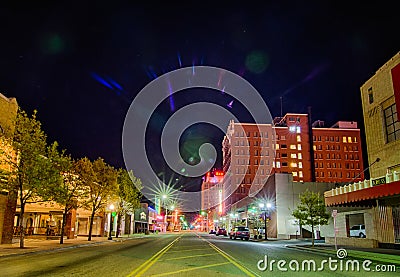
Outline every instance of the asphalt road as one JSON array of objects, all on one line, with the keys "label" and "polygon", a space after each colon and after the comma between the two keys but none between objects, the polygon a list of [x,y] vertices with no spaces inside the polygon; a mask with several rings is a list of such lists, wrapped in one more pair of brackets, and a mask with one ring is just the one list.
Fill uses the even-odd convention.
[{"label": "asphalt road", "polygon": [[[322,254],[293,249],[284,246],[291,241],[277,241],[259,242],[236,240],[231,240],[227,237],[188,232],[162,235],[145,238],[99,244],[88,246],[0,258],[0,276],[143,276],[294,276],[363,276],[367,275],[376,276],[398,276],[398,273],[389,272],[379,273],[375,271],[367,272],[361,268],[363,261],[359,261],[361,267],[359,272],[352,270],[351,266],[346,270],[346,260],[327,256]],[[312,265],[308,269],[311,260],[317,265],[314,270]],[[371,264],[368,269],[375,270],[375,265]],[[338,261],[329,265],[329,259]],[[302,270],[303,260],[308,261]],[[341,270],[340,260],[343,262]]]}]

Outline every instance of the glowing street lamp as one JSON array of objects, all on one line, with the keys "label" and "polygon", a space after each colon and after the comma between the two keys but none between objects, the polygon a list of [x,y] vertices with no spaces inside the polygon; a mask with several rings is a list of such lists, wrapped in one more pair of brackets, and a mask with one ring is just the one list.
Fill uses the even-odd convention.
[{"label": "glowing street lamp", "polygon": [[113,222],[113,215],[112,215],[114,208],[115,208],[113,204],[110,204],[109,208],[110,212],[110,222],[109,233],[108,240],[112,240],[112,236]]},{"label": "glowing street lamp", "polygon": [[[259,206],[261,209],[262,210],[264,210],[264,225],[265,235],[264,240],[265,240],[269,239],[267,237],[267,211],[269,211],[271,209],[272,205],[271,203],[267,202],[265,206],[264,204],[265,203],[260,203]],[[265,207],[265,210],[264,208]]]}]

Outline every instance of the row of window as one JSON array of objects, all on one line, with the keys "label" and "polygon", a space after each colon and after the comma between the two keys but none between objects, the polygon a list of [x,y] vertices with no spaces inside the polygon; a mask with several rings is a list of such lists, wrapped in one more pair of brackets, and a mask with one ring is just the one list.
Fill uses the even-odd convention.
[{"label": "row of window", "polygon": [[[235,132],[235,137],[253,137],[268,138],[269,136],[268,132],[246,132],[246,135],[245,132]],[[274,139],[274,135],[272,135],[273,140]]]},{"label": "row of window", "polygon": [[[301,144],[294,145],[296,144],[291,144],[290,146],[289,144],[289,149],[296,150],[302,150]],[[284,149],[288,149],[288,146],[285,144],[276,144],[275,148],[277,149],[275,150]]]},{"label": "row of window", "polygon": [[[254,156],[268,156],[270,155],[269,150],[258,150],[258,149],[253,152]],[[248,149],[236,149],[235,153],[237,154],[235,155],[250,155],[250,150]]]},{"label": "row of window", "polygon": [[[344,154],[345,160],[359,160],[359,156],[356,152],[356,154]],[[327,153],[326,155],[326,159],[336,159],[340,160],[341,158],[341,154]],[[322,153],[314,153],[314,159],[324,159]]]},{"label": "row of window", "polygon": [[[325,150],[337,151],[341,149],[340,145],[325,145]],[[358,146],[344,146],[343,149],[345,152],[348,151],[358,151]],[[313,147],[314,151],[321,150],[323,150],[323,145],[319,144],[317,145],[313,145]]]},{"label": "row of window", "polygon": [[[286,136],[284,135],[280,135],[282,136],[277,135],[277,140],[286,140]],[[297,142],[301,142],[301,135],[297,135],[296,138]]]},{"label": "row of window", "polygon": [[[259,159],[261,160],[255,159],[254,161],[254,165],[270,165],[270,160],[268,159]],[[250,159],[236,159],[236,164],[239,165],[249,165],[251,164]]]},{"label": "row of window", "polygon": [[[360,169],[360,164],[358,163],[350,163],[348,162],[344,164],[344,165],[346,169]],[[342,167],[342,163],[331,163],[327,162],[329,163],[325,163],[326,168],[336,168],[341,169]],[[315,162],[315,168],[324,168],[324,163],[322,162]]]},{"label": "row of window", "polygon": [[[345,143],[356,143],[357,141],[357,137],[346,136],[342,136],[342,142]],[[324,141],[329,142],[340,142],[340,137],[338,136],[326,136]],[[322,141],[322,136],[313,136],[313,141]]]},{"label": "row of window", "polygon": [[296,177],[303,178],[303,172],[302,171],[296,172],[298,171],[293,171],[292,173],[293,177]]},{"label": "row of window", "polygon": [[[295,159],[302,159],[302,153],[291,153],[290,156],[290,158]],[[287,158],[289,157],[288,153],[276,153],[276,158]]]},{"label": "row of window", "polygon": [[[251,141],[245,140],[236,140],[235,142],[235,146],[249,146],[251,145]],[[269,141],[253,141],[253,146],[256,146],[269,147],[270,145]]]},{"label": "row of window", "polygon": [[299,163],[293,162],[290,163],[290,164],[287,162],[274,161],[273,163],[273,167],[279,168],[283,167],[287,167],[289,166],[293,168],[303,168],[302,162],[297,162]]},{"label": "row of window", "polygon": [[[331,172],[333,171],[328,171],[326,175],[327,175],[326,177],[341,178],[345,177],[342,175],[344,175],[342,171],[337,171]],[[359,174],[356,172],[351,172],[347,171],[349,172],[345,172],[346,178],[354,178]],[[319,177],[325,177],[325,172],[315,172],[315,176],[318,178]]]}]

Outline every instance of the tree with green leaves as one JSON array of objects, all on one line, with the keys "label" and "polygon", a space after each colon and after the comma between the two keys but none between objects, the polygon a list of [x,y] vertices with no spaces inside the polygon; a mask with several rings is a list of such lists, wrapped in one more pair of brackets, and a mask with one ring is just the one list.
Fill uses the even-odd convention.
[{"label": "tree with green leaves", "polygon": [[57,183],[60,177],[57,171],[52,165],[52,161],[47,158],[47,137],[43,130],[40,121],[36,118],[37,113],[35,110],[30,118],[25,111],[19,109],[16,120],[14,134],[10,142],[13,150],[11,154],[7,156],[4,162],[10,166],[11,170],[7,175],[2,177],[3,182],[0,182],[1,188],[9,191],[9,197],[18,197],[20,208],[20,212],[17,224],[19,230],[20,240],[20,248],[24,248],[24,219],[25,207],[27,203],[41,202],[46,194],[46,190],[49,185],[53,183]]},{"label": "tree with green leaves", "polygon": [[103,210],[108,202],[117,192],[117,171],[112,166],[107,164],[101,157],[92,162],[87,158],[81,158],[77,163],[76,171],[80,179],[88,187],[88,196],[86,200],[83,204],[84,207],[91,211],[91,214],[89,226],[89,232],[88,241],[91,241],[92,235],[94,217],[96,213]]},{"label": "tree with green leaves", "polygon": [[128,213],[133,214],[135,209],[140,207],[141,193],[140,194],[141,185],[141,181],[139,178],[135,177],[132,171],[128,171],[125,169],[120,168],[118,171],[118,175],[117,180],[118,190],[116,196],[116,202],[117,224],[116,237],[118,237],[120,232],[121,219],[124,215]]},{"label": "tree with green leaves", "polygon": [[66,150],[58,150],[58,144],[53,144],[48,151],[48,157],[53,161],[54,167],[58,170],[61,177],[60,182],[54,184],[49,188],[47,197],[58,204],[63,207],[63,216],[61,228],[60,244],[63,244],[64,240],[64,232],[68,214],[74,209],[79,208],[82,204],[82,199],[86,199],[88,195],[88,187],[84,185],[84,184],[76,173],[77,162],[72,159],[71,156],[66,154]]},{"label": "tree with green leaves", "polygon": [[326,212],[326,208],[325,204],[324,199],[319,193],[312,192],[312,191],[307,190],[300,195],[300,202],[297,207],[292,213],[295,218],[299,220],[299,225],[307,225],[311,227],[312,237],[312,245],[314,248],[314,238],[315,240],[314,231],[314,227],[318,225],[324,225],[328,224],[328,222],[330,215]]}]

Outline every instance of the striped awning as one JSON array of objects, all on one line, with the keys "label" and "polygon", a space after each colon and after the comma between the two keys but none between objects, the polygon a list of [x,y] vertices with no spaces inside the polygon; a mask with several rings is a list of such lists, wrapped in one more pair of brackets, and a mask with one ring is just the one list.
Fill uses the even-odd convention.
[{"label": "striped awning", "polygon": [[361,201],[379,199],[395,196],[400,196],[400,181],[396,181],[389,183],[383,184],[376,186],[359,190],[354,191],[332,196],[325,197],[325,202],[326,206],[333,206],[350,204],[354,204]]}]

